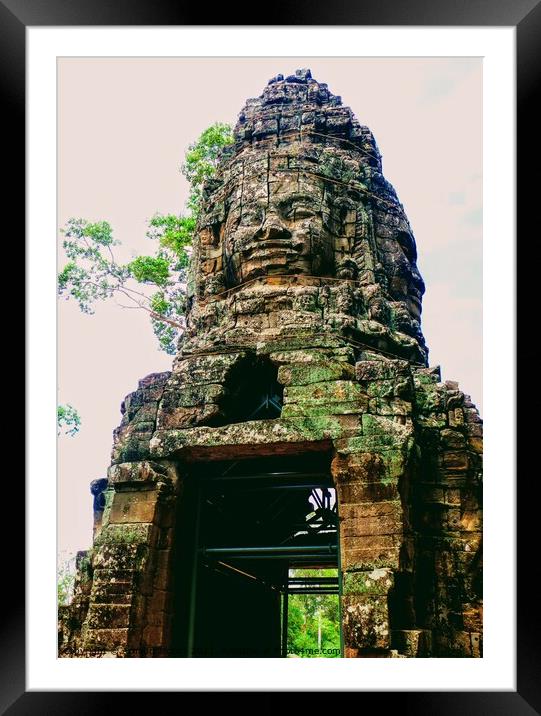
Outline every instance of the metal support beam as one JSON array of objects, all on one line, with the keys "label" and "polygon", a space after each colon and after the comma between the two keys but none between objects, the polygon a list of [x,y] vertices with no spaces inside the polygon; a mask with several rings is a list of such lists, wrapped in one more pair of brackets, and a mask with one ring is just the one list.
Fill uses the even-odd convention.
[{"label": "metal support beam", "polygon": [[338,595],[338,590],[330,588],[311,588],[307,589],[303,589],[299,590],[295,589],[290,589],[288,593],[294,595],[317,594],[334,595]]},{"label": "metal support beam", "polygon": [[188,658],[193,656],[195,641],[195,621],[196,615],[197,581],[199,566],[199,551],[198,547],[200,535],[201,505],[201,492],[199,486],[195,486],[195,495],[196,509],[194,534],[195,546],[193,557],[190,591],[189,618],[188,630],[187,651]]},{"label": "metal support beam", "polygon": [[277,546],[243,547],[210,547],[202,548],[198,550],[208,556],[240,556],[257,557],[265,555],[289,555],[293,557],[302,556],[324,556],[337,554],[337,546],[332,544],[327,545]]},{"label": "metal support beam", "polygon": [[333,484],[328,474],[315,472],[311,473],[279,472],[268,473],[245,475],[220,475],[204,477],[200,480],[206,484],[213,483],[218,483],[236,481],[262,481],[273,482],[279,486],[281,482],[287,484],[298,484],[302,487],[302,483],[307,481],[314,482],[317,487],[326,488],[332,488]]},{"label": "metal support beam", "polygon": [[283,594],[282,605],[282,643],[281,647],[282,657],[287,658],[288,638],[288,592],[287,587]]},{"label": "metal support beam", "polygon": [[289,585],[304,584],[329,584],[338,585],[338,577],[293,577],[288,580]]},{"label": "metal support beam", "polygon": [[338,530],[337,538],[338,554],[337,553],[338,561],[338,583],[339,605],[339,624],[340,646],[340,655],[342,659],[344,656],[344,643],[343,620],[343,606],[342,602],[343,590],[343,577],[341,563],[340,534]]}]

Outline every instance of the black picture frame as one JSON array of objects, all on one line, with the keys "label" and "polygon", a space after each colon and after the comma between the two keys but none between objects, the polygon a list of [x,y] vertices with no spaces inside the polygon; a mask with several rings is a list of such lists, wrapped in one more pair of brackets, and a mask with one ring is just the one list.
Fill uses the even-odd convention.
[{"label": "black picture frame", "polygon": [[[538,115],[535,106],[541,61],[541,3],[537,0],[424,0],[363,2],[298,0],[294,3],[262,4],[260,13],[242,8],[243,18],[234,18],[231,5],[212,8],[213,26],[259,25],[498,26],[516,27],[517,55],[517,227],[526,237],[526,227],[537,206],[537,181],[529,179],[527,168],[539,166]],[[3,102],[4,139],[16,150],[9,172],[9,212],[21,217],[24,203],[24,183],[25,29],[30,26],[139,25],[208,25],[209,6],[160,0],[133,0],[129,2],[105,0],[0,0],[0,79]],[[395,706],[400,713],[521,715],[541,713],[541,702],[539,648],[533,616],[538,610],[538,597],[532,580],[536,565],[530,546],[535,543],[532,527],[536,522],[536,504],[530,493],[537,479],[535,470],[525,472],[526,455],[535,448],[535,421],[524,420],[517,434],[517,474],[518,532],[517,577],[517,690],[513,692],[407,692],[363,693],[362,706],[365,711],[385,699],[385,707]],[[1,679],[0,712],[10,714],[89,714],[101,710],[124,709],[126,694],[66,692],[26,692],[25,687],[24,555],[24,487],[21,475],[15,475],[9,482],[9,511],[14,515],[19,512],[3,551],[7,602],[2,613],[0,649]],[[536,264],[525,250],[516,257],[520,278],[517,282],[518,329],[529,325],[527,287],[536,285]],[[528,342],[520,356],[524,370],[517,370],[516,395],[532,393],[532,372],[524,369],[536,365],[532,340]],[[273,710],[278,694],[247,694],[246,708]],[[157,694],[137,693],[138,705],[144,708]],[[221,707],[232,705],[232,695],[220,694]],[[175,693],[176,703],[184,703],[183,694]],[[514,577],[503,564],[502,575]],[[509,426],[510,441],[514,439],[514,426]]]}]

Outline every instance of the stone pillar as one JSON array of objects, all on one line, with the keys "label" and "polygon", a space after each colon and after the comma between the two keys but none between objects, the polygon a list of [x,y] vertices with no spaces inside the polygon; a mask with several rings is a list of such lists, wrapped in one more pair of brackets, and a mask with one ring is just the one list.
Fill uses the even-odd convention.
[{"label": "stone pillar", "polygon": [[68,604],[59,606],[58,637],[59,656],[77,656],[83,651],[80,638],[81,628],[88,611],[92,582],[91,555],[93,550],[77,551],[75,563],[75,577],[72,602]]},{"label": "stone pillar", "polygon": [[171,551],[173,540],[174,517],[179,485],[173,465],[142,461],[114,465],[108,470],[109,485],[102,525],[94,544],[92,559],[93,580],[88,613],[82,629],[82,645],[87,655],[114,654],[118,656],[164,656],[170,643],[171,615]]},{"label": "stone pillar", "polygon": [[482,421],[470,397],[460,391],[457,383],[451,380],[439,385],[439,373],[418,368],[414,373],[417,432],[420,460],[416,478],[413,485],[414,521],[417,538],[415,578],[416,582],[418,624],[432,631],[435,657],[482,657],[482,492],[481,485],[482,463]]},{"label": "stone pillar", "polygon": [[409,537],[409,518],[404,507],[408,489],[408,463],[413,441],[411,397],[412,383],[408,364],[403,361],[381,361],[366,360],[356,363],[356,377],[368,398],[367,412],[362,413],[361,435],[335,441],[335,454],[331,468],[336,487],[340,522],[340,548],[342,579],[342,622],[346,657],[391,656],[391,609],[390,602],[397,589],[397,577],[402,583],[405,557],[411,547]]},{"label": "stone pillar", "polygon": [[340,558],[342,574],[342,616],[346,657],[369,655],[374,651],[390,649],[390,630],[388,596],[394,584],[394,573],[398,570],[400,549],[403,543],[403,512],[398,489],[398,479],[390,477],[390,467],[383,454],[356,449],[349,439],[346,445],[338,446],[331,468],[336,487],[340,525]]}]

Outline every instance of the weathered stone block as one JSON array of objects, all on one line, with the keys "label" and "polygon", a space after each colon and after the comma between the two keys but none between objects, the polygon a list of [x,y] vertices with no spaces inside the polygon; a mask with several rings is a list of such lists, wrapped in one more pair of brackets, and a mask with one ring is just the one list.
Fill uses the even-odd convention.
[{"label": "weathered stone block", "polygon": [[[283,406],[281,418],[292,418],[298,416],[323,417],[334,415],[357,415],[362,413],[364,407],[357,400],[346,402],[329,402],[325,404],[318,404],[299,402],[301,403],[289,403]],[[362,429],[362,424],[359,420],[359,425]]]},{"label": "weathered stone block", "polygon": [[354,649],[364,649],[368,648],[387,649],[390,645],[390,639],[387,602],[386,597],[353,595],[343,595],[342,600],[343,629],[345,646]]},{"label": "weathered stone block", "polygon": [[242,352],[236,353],[225,353],[184,358],[175,361],[174,366],[174,373],[179,375],[183,384],[192,383],[222,383],[230,369],[242,358],[246,357],[247,353]]},{"label": "weathered stone block", "polygon": [[444,447],[448,450],[462,450],[465,446],[465,438],[463,434],[457,430],[446,429],[441,431],[441,440]]},{"label": "weathered stone block", "polygon": [[171,566],[172,550],[159,550],[156,555],[156,566],[153,581],[153,591],[157,590],[166,591],[170,589],[171,583]]},{"label": "weathered stone block", "polygon": [[441,370],[440,366],[436,366],[432,367],[424,368],[415,367],[413,370],[414,377],[418,379],[419,382],[426,383],[437,383],[441,382]]},{"label": "weathered stone block", "polygon": [[278,373],[278,381],[285,386],[297,386],[323,382],[327,381],[350,380],[354,378],[354,367],[348,363],[337,361],[336,362],[328,361],[324,363],[314,363],[316,362],[284,365],[279,368]]},{"label": "weathered stone block", "polygon": [[439,386],[430,384],[430,385],[417,385],[414,394],[414,404],[417,411],[426,416],[435,413],[439,414],[444,412],[444,396],[442,391]]},{"label": "weathered stone block", "polygon": [[147,626],[143,629],[142,642],[142,646],[156,648],[168,646],[170,628],[168,624],[164,624],[160,625],[151,625]]},{"label": "weathered stone block", "polygon": [[171,611],[172,603],[172,592],[166,590],[156,589],[148,600],[147,607],[146,620],[148,624],[160,623],[162,622],[155,622],[152,615],[158,614]]},{"label": "weathered stone block", "polygon": [[464,425],[464,411],[460,408],[456,408],[448,411],[448,416],[449,426],[452,428],[460,427]]},{"label": "weathered stone block", "polygon": [[404,416],[409,418],[412,413],[412,406],[410,402],[398,398],[394,398],[390,400],[386,400],[381,398],[370,399],[369,408],[372,413],[383,416]]},{"label": "weathered stone block", "polygon": [[442,461],[443,467],[447,470],[463,471],[468,469],[469,465],[468,456],[465,451],[444,451],[442,457]]},{"label": "weathered stone block", "polygon": [[107,544],[111,545],[118,544],[145,544],[150,546],[156,543],[158,535],[158,530],[152,523],[124,523],[118,524],[110,523],[101,530],[99,535],[94,542],[95,546]]},{"label": "weathered stone block", "polygon": [[371,381],[366,384],[366,390],[369,397],[373,398],[377,397],[379,398],[390,399],[394,396],[394,392],[396,383],[394,380],[381,379],[383,380]]},{"label": "weathered stone block", "polygon": [[343,573],[342,590],[342,594],[387,595],[389,591],[394,585],[394,576],[391,568],[377,568],[369,571],[353,572],[348,571]]},{"label": "weathered stone block", "polygon": [[474,452],[478,454],[483,454],[483,441],[482,437],[471,436],[468,440],[468,447]]},{"label": "weathered stone block", "polygon": [[172,408],[195,407],[200,406],[206,403],[216,403],[224,394],[224,387],[220,384],[208,383],[210,384],[203,384],[183,385],[173,389],[169,389],[165,391],[161,402],[159,412]]},{"label": "weathered stone block", "polygon": [[194,407],[177,407],[163,408],[158,412],[156,425],[158,429],[185,429],[199,425],[203,425],[220,415],[220,408],[217,404],[212,403]]},{"label": "weathered stone block", "polygon": [[83,646],[84,649],[90,652],[89,656],[98,656],[100,652],[110,652],[114,653],[117,649],[122,649],[127,647],[130,641],[131,634],[129,628],[95,628],[86,631]]},{"label": "weathered stone block", "polygon": [[339,506],[350,503],[374,502],[384,500],[398,500],[400,497],[398,490],[398,481],[384,482],[342,482],[337,485],[337,491]]},{"label": "weathered stone block", "polygon": [[126,543],[119,543],[115,544],[104,544],[100,545],[96,552],[94,559],[95,568],[142,571],[146,567],[149,557],[149,549],[146,545]]},{"label": "weathered stone block", "polygon": [[412,430],[409,424],[404,425],[391,417],[386,417],[382,416],[365,414],[362,419],[363,425],[363,436],[381,435],[387,438],[394,438],[394,443],[398,445],[406,440],[411,434]]},{"label": "weathered stone block", "polygon": [[357,380],[365,382],[371,381],[395,379],[399,376],[408,376],[410,371],[409,365],[407,361],[397,360],[390,360],[388,361],[379,360],[375,361],[361,361],[355,364],[355,371]]},{"label": "weathered stone block", "polygon": [[151,442],[151,450],[154,457],[168,457],[185,448],[231,447],[231,455],[238,454],[238,449],[243,446],[254,446],[273,445],[278,446],[285,443],[299,443],[314,442],[338,438],[341,434],[340,422],[332,416],[325,416],[321,418],[301,416],[279,420],[257,420],[234,424],[218,428],[199,427],[186,430],[162,430],[155,433]]},{"label": "weathered stone block", "polygon": [[130,624],[130,614],[131,606],[123,604],[90,604],[89,611],[86,623],[89,629],[114,629],[127,628]]},{"label": "weathered stone block", "polygon": [[424,658],[432,656],[432,635],[431,631],[424,629],[396,630],[392,629],[391,638],[392,646],[400,653],[411,658]]},{"label": "weathered stone block", "polygon": [[293,403],[309,403],[325,405],[330,402],[344,402],[359,401],[359,406],[367,406],[368,402],[367,396],[359,385],[351,381],[343,380],[328,382],[319,382],[304,386],[291,385],[284,389],[284,404]]},{"label": "weathered stone block", "polygon": [[146,482],[155,483],[166,479],[167,472],[165,468],[158,463],[146,461],[123,463],[112,465],[108,470],[108,480],[111,485],[134,482],[135,483]]},{"label": "weathered stone block", "polygon": [[386,502],[364,503],[356,505],[346,504],[341,506],[340,515],[340,529],[344,537],[362,537],[367,536],[401,534],[403,530],[403,510],[399,501],[390,501]]},{"label": "weathered stone block", "polygon": [[336,484],[344,483],[357,482],[367,483],[380,482],[386,475],[384,459],[380,453],[366,452],[353,452],[350,454],[345,454],[337,453],[333,459],[331,467],[331,471]]},{"label": "weathered stone block", "polygon": [[119,493],[115,494],[111,508],[110,517],[110,523],[124,523],[153,522],[155,514],[157,499],[157,493],[153,490],[137,491]]},{"label": "weathered stone block", "polygon": [[399,535],[371,535],[363,537],[341,535],[341,564],[343,570],[364,570],[382,567],[398,568],[400,549],[403,543],[403,537]]},{"label": "weathered stone block", "polygon": [[91,599],[95,604],[122,604],[131,605],[133,598],[133,593],[132,588],[122,583],[118,584],[102,584],[100,585],[94,584],[92,588]]},{"label": "weathered stone block", "polygon": [[285,350],[271,353],[268,358],[277,366],[302,363],[320,363],[327,360],[351,363],[353,360],[354,351],[350,345],[345,347],[339,347],[332,349],[327,349],[309,348],[302,350]]}]

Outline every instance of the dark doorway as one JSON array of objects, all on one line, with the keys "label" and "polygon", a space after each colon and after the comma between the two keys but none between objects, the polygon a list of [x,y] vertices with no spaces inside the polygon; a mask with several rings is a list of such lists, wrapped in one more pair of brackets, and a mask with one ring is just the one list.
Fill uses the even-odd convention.
[{"label": "dark doorway", "polygon": [[[338,567],[338,529],[337,506],[329,468],[329,453],[311,453],[300,456],[273,457],[202,463],[193,467],[187,479],[177,538],[179,545],[176,562],[175,651],[181,655],[199,657],[278,657],[287,655],[287,598],[290,591],[299,589],[299,580],[290,582],[298,569],[326,569]],[[314,593],[317,589],[328,590],[330,585],[305,583],[304,588]],[[338,583],[335,579],[332,586],[338,591]]]}]

